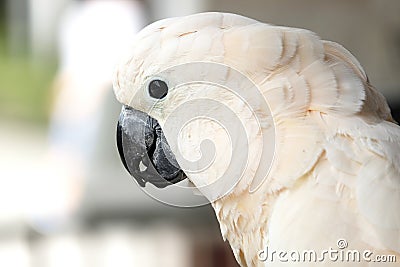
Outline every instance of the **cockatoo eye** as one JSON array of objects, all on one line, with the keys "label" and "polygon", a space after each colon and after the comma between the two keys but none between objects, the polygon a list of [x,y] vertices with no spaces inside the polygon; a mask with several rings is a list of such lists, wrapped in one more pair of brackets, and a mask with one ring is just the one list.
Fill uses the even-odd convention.
[{"label": "cockatoo eye", "polygon": [[168,91],[168,85],[164,81],[156,79],[151,81],[148,86],[149,94],[152,98],[161,99],[165,97],[167,95]]}]

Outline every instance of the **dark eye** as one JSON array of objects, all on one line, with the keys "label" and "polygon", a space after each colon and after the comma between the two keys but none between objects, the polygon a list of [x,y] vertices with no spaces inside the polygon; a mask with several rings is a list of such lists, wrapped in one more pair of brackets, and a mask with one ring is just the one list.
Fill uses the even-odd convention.
[{"label": "dark eye", "polygon": [[161,99],[165,97],[167,95],[168,91],[168,87],[166,83],[164,81],[160,80],[154,80],[150,82],[148,88],[150,96],[157,99]]}]

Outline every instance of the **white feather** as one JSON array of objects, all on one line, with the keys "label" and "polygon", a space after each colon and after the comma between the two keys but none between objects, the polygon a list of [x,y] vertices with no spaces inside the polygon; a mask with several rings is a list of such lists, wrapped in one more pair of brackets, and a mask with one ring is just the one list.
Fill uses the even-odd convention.
[{"label": "white feather", "polygon": [[[362,251],[368,249],[376,254],[395,255],[400,259],[400,127],[394,124],[384,97],[370,85],[366,75],[359,62],[344,47],[332,42],[322,41],[313,33],[306,30],[272,26],[233,14],[215,13],[205,13],[179,18],[175,18],[156,23],[144,29],[137,37],[133,53],[117,68],[114,86],[118,101],[140,110],[146,110],[146,97],[140,94],[146,79],[169,67],[184,63],[203,61],[225,64],[245,75],[256,84],[271,109],[276,133],[275,159],[267,179],[258,190],[252,192],[252,180],[263,162],[259,162],[262,149],[272,148],[273,144],[262,144],[261,132],[251,111],[238,96],[209,86],[186,87],[174,92],[175,96],[160,104],[159,113],[152,114],[163,124],[173,109],[189,99],[206,97],[220,101],[236,112],[240,123],[244,123],[249,141],[249,166],[242,181],[227,195],[212,203],[219,221],[223,238],[229,241],[236,258],[242,266],[264,266],[257,256],[258,251],[265,248],[281,250],[302,249],[321,251],[336,246],[337,239],[344,238],[349,242],[349,248]],[[228,144],[224,137],[222,128],[217,129],[209,123],[190,126],[184,133],[192,139],[182,137],[183,149],[188,157],[196,157],[196,144],[205,136],[214,140],[220,150],[219,161],[207,173],[188,175],[197,187],[216,178],[228,164],[223,152]],[[200,78],[209,77],[244,91],[248,90],[243,80],[235,80],[229,70],[218,78],[212,70],[197,74]],[[324,262],[322,266],[376,266],[374,262],[340,263]],[[172,83],[180,77],[195,78],[196,73],[183,72],[170,77]],[[262,99],[250,99],[256,104],[252,109],[259,110],[262,106]],[[314,262],[288,264],[288,266],[315,266]],[[210,193],[217,194],[221,187]],[[396,263],[389,266],[400,266]]]}]

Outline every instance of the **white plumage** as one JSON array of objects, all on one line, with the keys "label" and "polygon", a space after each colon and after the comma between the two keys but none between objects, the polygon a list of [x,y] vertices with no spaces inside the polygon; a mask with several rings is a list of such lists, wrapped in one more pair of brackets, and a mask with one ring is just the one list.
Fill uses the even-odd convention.
[{"label": "white plumage", "polygon": [[[148,111],[163,126],[175,107],[191,99],[210,98],[225,104],[234,110],[244,125],[249,139],[249,165],[240,181],[230,193],[212,203],[219,221],[223,237],[229,241],[236,258],[242,266],[280,266],[281,262],[262,262],[259,258],[259,251],[268,247],[269,251],[313,250],[320,252],[335,246],[338,239],[347,239],[349,249],[362,251],[371,250],[376,255],[396,255],[398,261],[390,266],[399,266],[400,256],[400,127],[394,123],[384,97],[371,86],[366,75],[359,62],[343,47],[335,43],[321,40],[313,33],[306,30],[268,25],[238,15],[219,13],[203,13],[186,17],[163,20],[152,24],[138,34],[131,52],[117,69],[114,84],[116,96],[120,102],[143,111]],[[275,158],[266,181],[254,193],[251,189],[253,179],[259,169],[261,133],[255,129],[254,119],[245,105],[230,93],[215,87],[194,85],[172,89],[167,99],[149,111],[149,105],[153,104],[144,92],[147,81],[168,67],[197,61],[220,63],[240,71],[255,83],[269,104],[275,126],[276,142]],[[197,186],[213,181],[229,164],[220,153],[225,152],[224,131],[208,121],[182,129],[179,142],[182,154],[195,160],[200,155],[194,149],[206,135],[216,144],[218,162],[203,172],[188,175],[190,180]],[[286,266],[381,266],[375,262],[332,262],[327,259],[323,262],[288,262]],[[183,77],[196,76],[196,73],[182,73],[165,77],[173,84]],[[178,137],[168,136],[168,129],[165,134],[169,142]],[[228,80],[229,73],[220,79]],[[214,75],[206,72],[197,75]]]}]

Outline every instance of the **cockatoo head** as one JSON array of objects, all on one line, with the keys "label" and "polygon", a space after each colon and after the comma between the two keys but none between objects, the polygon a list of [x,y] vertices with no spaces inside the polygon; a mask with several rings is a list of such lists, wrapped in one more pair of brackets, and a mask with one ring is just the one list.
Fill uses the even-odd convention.
[{"label": "cockatoo head", "polygon": [[[119,152],[125,167],[142,187],[148,182],[158,187],[164,187],[178,182],[188,177],[209,198],[215,199],[224,195],[232,188],[239,187],[244,188],[253,182],[242,178],[253,177],[256,171],[260,171],[258,167],[260,160],[272,161],[274,146],[266,150],[261,147],[262,140],[269,140],[273,143],[274,135],[272,119],[268,105],[254,82],[264,78],[271,58],[267,60],[259,55],[279,54],[280,45],[273,43],[280,38],[273,38],[274,31],[257,36],[267,25],[248,18],[232,14],[216,13],[203,13],[185,17],[168,19],[156,22],[148,26],[137,35],[130,52],[116,70],[114,85],[116,97],[124,105],[119,120],[117,134]],[[266,173],[269,165],[265,164],[265,170],[261,171],[260,177]],[[269,45],[265,46],[266,38],[269,39]],[[248,49],[251,44],[255,49]]]},{"label": "cockatoo head", "polygon": [[[115,94],[123,106],[118,126],[118,147],[125,166],[142,187],[148,182],[158,187],[173,185],[168,192],[177,187],[176,183],[187,178],[212,202],[221,226],[222,235],[229,240],[236,257],[243,266],[259,266],[258,252],[266,244],[275,248],[293,248],[293,235],[287,235],[288,230],[299,237],[298,248],[308,248],[312,245],[327,247],[332,237],[339,238],[353,231],[364,247],[372,236],[369,231],[380,224],[382,216],[388,224],[376,231],[382,238],[392,236],[399,223],[398,216],[391,216],[395,208],[380,213],[389,201],[381,196],[392,195],[397,187],[391,181],[389,186],[380,186],[375,177],[398,178],[396,171],[398,129],[383,120],[391,121],[390,111],[384,98],[370,84],[360,64],[346,49],[335,43],[321,40],[311,31],[269,25],[236,15],[220,13],[203,13],[186,17],[163,20],[148,26],[138,34],[130,53],[117,69],[114,82]],[[393,238],[389,242],[395,251],[399,239]],[[371,194],[377,188],[385,188],[382,194]],[[319,211],[315,221],[308,219],[315,214],[314,207]],[[358,233],[368,233],[366,238],[359,239]],[[375,201],[362,201],[365,194],[365,200],[375,195]],[[370,244],[383,244],[380,237]],[[375,170],[385,170],[385,175],[379,176]],[[321,231],[327,234],[328,238],[321,238]]]}]

